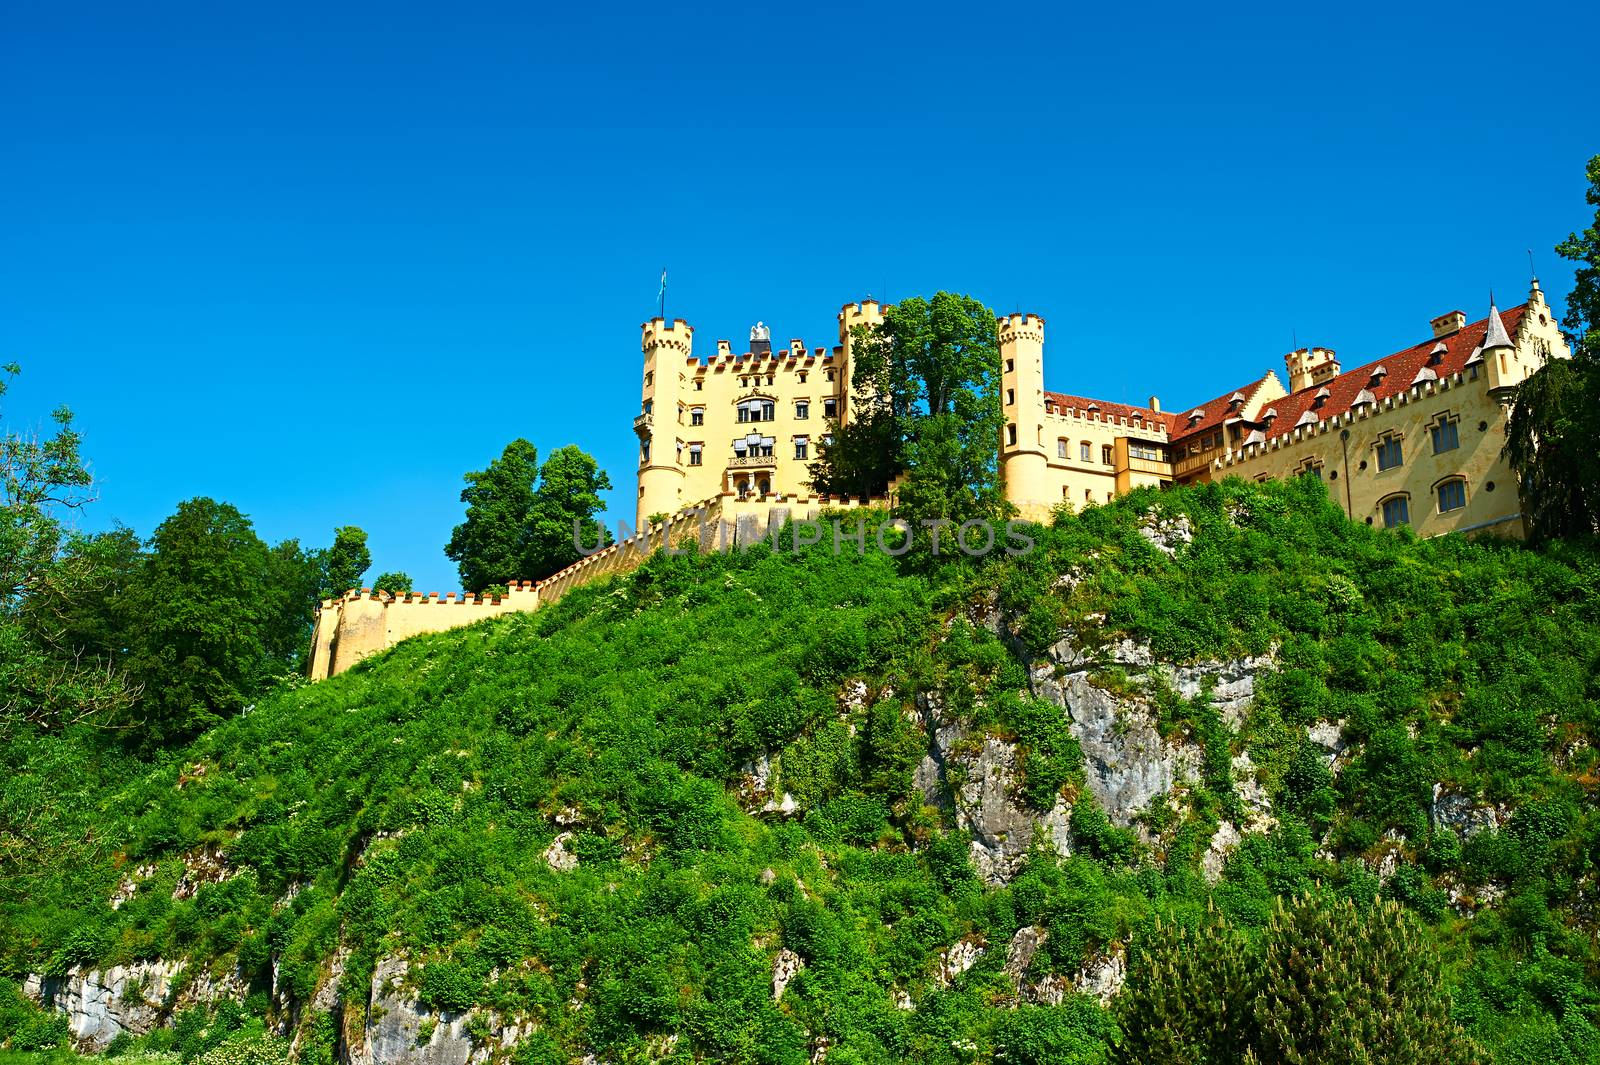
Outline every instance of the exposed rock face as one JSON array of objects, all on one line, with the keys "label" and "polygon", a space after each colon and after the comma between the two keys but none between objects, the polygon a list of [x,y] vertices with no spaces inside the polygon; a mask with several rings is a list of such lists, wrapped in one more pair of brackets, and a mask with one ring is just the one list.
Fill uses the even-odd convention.
[{"label": "exposed rock face", "polygon": [[558,871],[570,871],[579,865],[577,856],[566,848],[566,844],[574,838],[574,834],[568,830],[559,834],[543,852],[542,856],[551,869]]},{"label": "exposed rock face", "polygon": [[1203,760],[1200,748],[1192,743],[1167,743],[1156,730],[1154,714],[1141,702],[1124,701],[1089,681],[1087,672],[1075,672],[1058,677],[1053,666],[1043,664],[1030,673],[1034,694],[1061,706],[1067,714],[1071,731],[1083,750],[1088,785],[1110,820],[1124,828],[1157,797],[1167,794],[1178,781],[1197,777]]},{"label": "exposed rock face", "polygon": [[772,980],[774,1000],[781,999],[786,987],[804,966],[803,959],[791,949],[783,948],[777,954],[774,960]]},{"label": "exposed rock face", "polygon": [[1138,528],[1139,534],[1156,548],[1169,556],[1175,555],[1180,548],[1193,542],[1194,535],[1193,525],[1187,515],[1179,515],[1175,518],[1159,519],[1152,515],[1147,515]]},{"label": "exposed rock face", "polygon": [[157,960],[99,970],[76,970],[63,979],[28,975],[23,982],[23,993],[40,1005],[66,1013],[74,1044],[82,1051],[99,1052],[123,1031],[137,1037],[165,1023],[171,1011],[198,1003],[213,1003],[224,998],[243,999],[245,987],[235,973],[217,979],[204,972],[189,982],[170,1011],[166,1004],[174,979],[184,967],[179,963]]},{"label": "exposed rock face", "polygon": [[1013,936],[1008,947],[1004,972],[1013,985],[1021,988],[1023,979],[1038,950],[1048,940],[1049,934],[1047,930],[1037,926],[1025,926],[1017,931]]},{"label": "exposed rock face", "polygon": [[1074,989],[1080,993],[1096,997],[1103,1007],[1122,987],[1126,978],[1126,953],[1121,948],[1093,959],[1076,974],[1073,983]]},{"label": "exposed rock face", "polygon": [[[741,807],[748,813],[777,813],[788,817],[800,811],[800,805],[793,795],[785,791],[775,795],[773,788],[774,768],[770,756],[764,754],[754,761],[745,765],[739,788],[739,799]],[[864,693],[866,686],[857,682]]]},{"label": "exposed rock face", "polygon": [[507,1049],[532,1029],[488,1014],[488,1038],[480,1044],[468,1031],[477,1011],[430,1011],[405,989],[405,979],[408,967],[404,958],[384,957],[377,962],[372,977],[370,1007],[359,1045],[345,1045],[340,1065],[480,1065],[492,1057],[496,1049]]},{"label": "exposed rock face", "polygon": [[935,979],[938,985],[943,988],[949,988],[956,978],[973,967],[986,951],[986,946],[979,937],[969,936],[958,941],[940,954]]},{"label": "exposed rock face", "polygon": [[1504,805],[1494,806],[1479,803],[1469,796],[1446,791],[1442,785],[1435,784],[1429,816],[1435,826],[1450,829],[1464,840],[1484,831],[1500,831],[1510,819],[1510,809]]}]

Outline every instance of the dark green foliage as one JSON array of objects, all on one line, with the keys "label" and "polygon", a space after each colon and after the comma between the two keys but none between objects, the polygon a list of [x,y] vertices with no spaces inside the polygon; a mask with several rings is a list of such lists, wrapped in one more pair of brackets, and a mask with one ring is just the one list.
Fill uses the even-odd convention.
[{"label": "dark green foliage", "polygon": [[[925,550],[923,520],[995,519],[1006,514],[995,447],[1003,424],[1000,401],[998,341],[994,313],[977,300],[941,291],[929,300],[914,296],[887,310],[880,325],[858,328],[852,345],[852,420],[846,424],[829,423],[832,444],[822,444],[812,470],[812,484],[820,491],[856,495],[883,495],[892,478],[904,471],[896,513],[911,523],[916,539]],[[954,528],[946,532],[943,553],[955,555]]]},{"label": "dark green foliage", "polygon": [[362,576],[371,565],[371,556],[367,546],[367,533],[357,526],[347,525],[336,529],[334,541],[323,557],[325,576],[322,592],[322,598],[335,597],[360,586]]},{"label": "dark green foliage", "polygon": [[594,517],[604,508],[598,493],[610,489],[609,479],[590,456],[571,444],[557,449],[540,468],[536,449],[527,440],[513,440],[486,470],[468,473],[461,499],[467,506],[466,519],[455,528],[444,553],[457,563],[464,589],[476,593],[514,580],[541,580],[579,559],[578,541],[590,551],[613,540]]},{"label": "dark green foliage", "polygon": [[1550,360],[1517,387],[1516,400],[1507,426],[1505,454],[1519,478],[1523,506],[1530,532],[1535,539],[1592,535],[1600,531],[1600,158],[1600,154],[1588,161],[1586,201],[1596,209],[1594,223],[1557,246],[1558,254],[1578,265],[1563,324],[1573,350],[1573,360]]},{"label": "dark green foliage", "polygon": [[1117,1060],[1129,1062],[1206,1063],[1282,1062],[1297,1065],[1359,1065],[1370,1062],[1439,1062],[1445,1065],[1466,1065],[1487,1060],[1450,1016],[1450,1002],[1442,987],[1441,961],[1415,920],[1393,903],[1375,903],[1360,909],[1353,902],[1308,895],[1279,906],[1257,940],[1213,912],[1194,928],[1158,925],[1131,956],[1129,980],[1118,1009],[1124,1036]]},{"label": "dark green foliage", "polygon": [[373,579],[372,588],[398,595],[414,591],[412,579],[406,573],[399,571],[382,573]]}]

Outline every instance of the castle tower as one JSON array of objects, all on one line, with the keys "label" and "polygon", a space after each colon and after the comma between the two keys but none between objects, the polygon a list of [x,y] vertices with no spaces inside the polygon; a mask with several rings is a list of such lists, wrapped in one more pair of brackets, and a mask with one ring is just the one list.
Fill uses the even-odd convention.
[{"label": "castle tower", "polygon": [[862,326],[871,327],[882,323],[885,308],[869,297],[860,303],[848,303],[843,306],[838,316],[840,339],[839,346],[835,349],[834,368],[836,392],[839,398],[840,424],[848,424],[854,416],[854,393],[852,385],[853,361],[851,355],[855,328]]},{"label": "castle tower", "polygon": [[1044,320],[1035,314],[1015,314],[997,319],[1001,367],[1001,395],[1004,423],[1000,445],[1000,464],[1007,499],[1026,517],[1038,517],[1057,503],[1049,496],[1047,471],[1048,458],[1042,441],[1045,421],[1043,367]]},{"label": "castle tower", "polygon": [[659,316],[642,325],[642,349],[644,360],[641,413],[633,421],[640,442],[636,528],[643,528],[651,514],[673,514],[683,505],[682,494],[685,478],[683,442],[679,437],[680,413],[684,403],[686,383],[685,367],[692,357],[692,327],[681,318],[669,324]]}]

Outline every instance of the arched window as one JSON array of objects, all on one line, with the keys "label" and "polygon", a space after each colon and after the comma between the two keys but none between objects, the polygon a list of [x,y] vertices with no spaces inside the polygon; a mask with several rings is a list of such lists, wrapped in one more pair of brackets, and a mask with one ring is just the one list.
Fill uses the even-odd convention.
[{"label": "arched window", "polygon": [[1446,513],[1464,508],[1466,504],[1465,480],[1458,477],[1445,480],[1437,486],[1436,491],[1440,513]]},{"label": "arched window", "polygon": [[1398,494],[1383,500],[1380,504],[1385,527],[1392,528],[1402,525],[1409,524],[1409,497],[1404,494]]}]

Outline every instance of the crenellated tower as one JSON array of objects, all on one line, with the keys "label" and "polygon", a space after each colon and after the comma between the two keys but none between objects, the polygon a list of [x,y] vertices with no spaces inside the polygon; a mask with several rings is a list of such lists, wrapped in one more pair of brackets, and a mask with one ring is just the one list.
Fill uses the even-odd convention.
[{"label": "crenellated tower", "polygon": [[683,503],[682,495],[685,477],[682,439],[678,435],[688,378],[685,370],[692,359],[692,327],[682,318],[668,323],[659,316],[642,325],[642,350],[644,358],[641,410],[633,422],[639,439],[638,496],[635,528],[642,528],[651,514],[676,512]]},{"label": "crenellated tower", "polygon": [[859,303],[846,303],[838,314],[840,342],[834,353],[834,366],[841,418],[841,424],[848,424],[854,417],[854,391],[852,387],[853,360],[851,355],[856,327],[872,327],[882,323],[886,309],[869,297]]},{"label": "crenellated tower", "polygon": [[1007,499],[1027,516],[1055,505],[1049,489],[1047,471],[1048,460],[1044,445],[1045,401],[1043,385],[1044,320],[1036,314],[1018,314],[997,318],[1001,368],[1001,401],[1005,422],[1002,431],[1000,462]]}]

